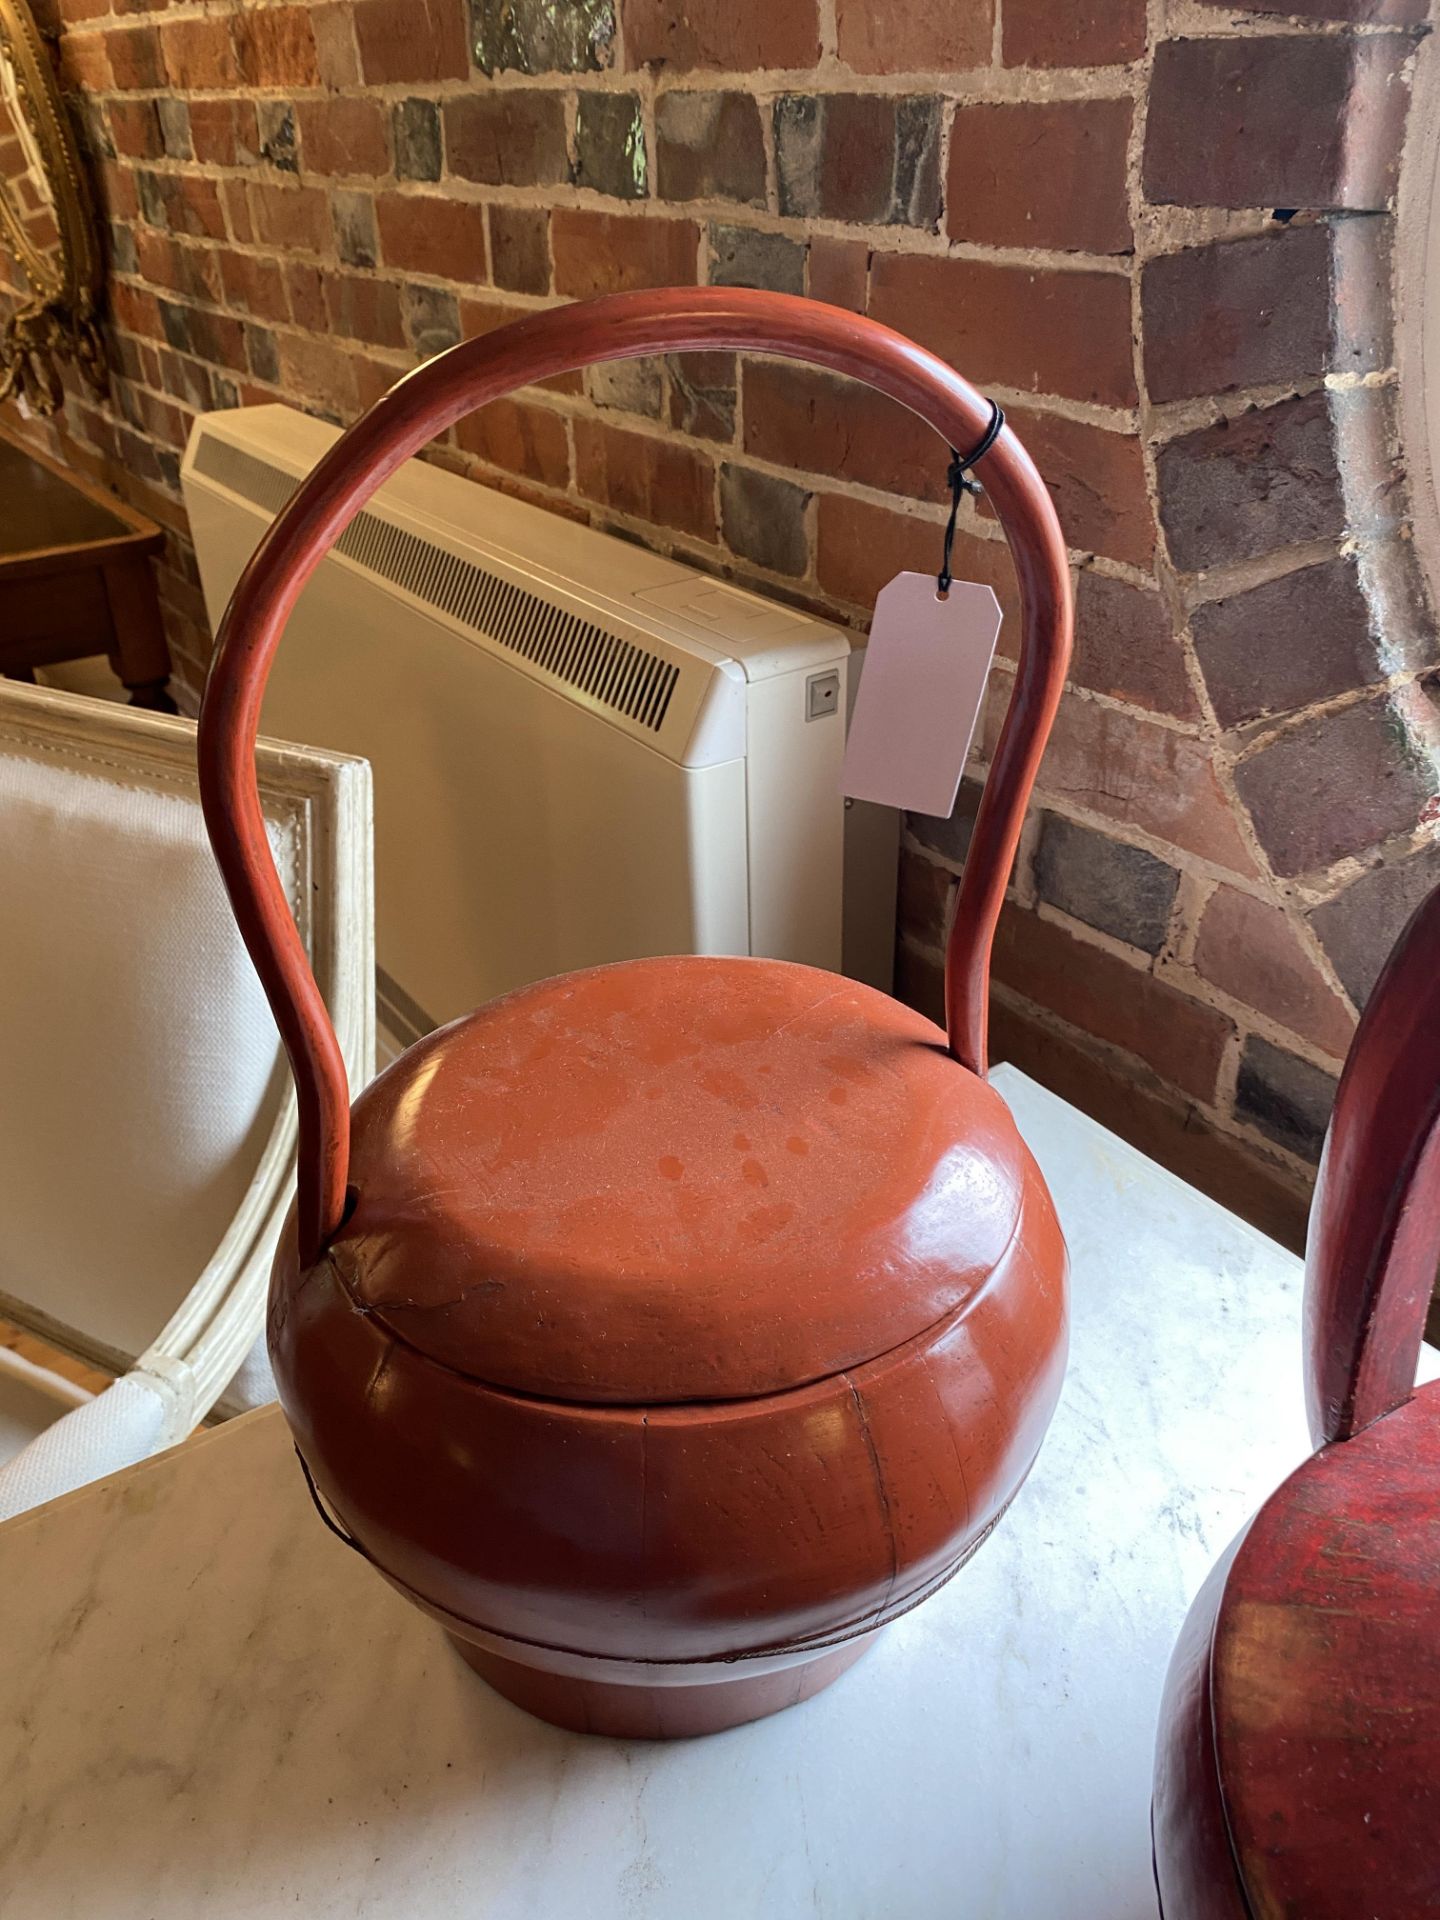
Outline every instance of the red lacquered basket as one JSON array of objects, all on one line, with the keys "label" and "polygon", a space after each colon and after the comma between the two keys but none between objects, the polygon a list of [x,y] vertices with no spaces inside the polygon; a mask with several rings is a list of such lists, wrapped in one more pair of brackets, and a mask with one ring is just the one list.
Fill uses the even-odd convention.
[{"label": "red lacquered basket", "polygon": [[599,360],[733,348],[795,358],[861,379],[927,419],[950,447],[975,447],[992,423],[991,405],[933,355],[870,320],[787,296],[739,290],[664,290],[553,309],[454,349],[407,377],[333,447],[270,530],[233,595],[200,720],[201,785],[216,856],[284,1038],[300,1096],[298,1201],[273,1274],[268,1338],[282,1402],[308,1473],[349,1537],[389,1580],[448,1630],[465,1657],[495,1688],[542,1717],[585,1730],[658,1737],[716,1730],[807,1698],[850,1664],[878,1629],[948,1580],[998,1520],[1034,1460],[1060,1389],[1066,1344],[1065,1251],[1043,1181],[985,1072],[989,954],[1026,804],[1063,681],[1072,637],[1069,568],[1050,498],[1013,433],[999,434],[984,479],[1017,565],[1024,618],[1015,688],[975,827],[947,956],[948,1035],[881,993],[819,971],[765,960],[690,957],[635,961],[537,983],[425,1038],[350,1104],[341,1057],[274,873],[255,792],[253,752],[265,679],[289,610],[316,564],[388,475],[440,430],[510,390]]}]

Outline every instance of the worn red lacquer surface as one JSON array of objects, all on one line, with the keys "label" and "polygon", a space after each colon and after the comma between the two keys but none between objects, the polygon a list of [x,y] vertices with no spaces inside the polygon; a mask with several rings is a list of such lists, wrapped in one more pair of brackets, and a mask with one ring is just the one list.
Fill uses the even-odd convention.
[{"label": "worn red lacquer surface", "polygon": [[1305,1380],[1317,1452],[1271,1497],[1196,1603],[1171,1670],[1160,1728],[1154,1812],[1157,1878],[1166,1920],[1289,1920],[1414,1920],[1440,1909],[1440,1521],[1440,1388],[1413,1389],[1423,1323],[1440,1256],[1440,892],[1418,910],[1373,991],[1343,1075],[1316,1198],[1307,1261]]}]

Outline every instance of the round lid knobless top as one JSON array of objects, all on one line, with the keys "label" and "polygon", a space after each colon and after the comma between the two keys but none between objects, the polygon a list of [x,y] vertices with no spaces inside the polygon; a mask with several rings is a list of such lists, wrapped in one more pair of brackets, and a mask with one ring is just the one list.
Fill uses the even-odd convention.
[{"label": "round lid knobless top", "polygon": [[1019,1217],[1026,1154],[1002,1099],[949,1056],[942,1033],[922,1016],[870,988],[809,968],[758,960],[686,958],[632,962],[562,977],[519,991],[415,1045],[356,1102],[351,1175],[358,1203],[328,1252],[352,1297],[419,1353],[492,1386],[569,1401],[638,1405],[745,1398],[798,1386],[886,1353],[952,1314],[971,1298],[1006,1251]]}]

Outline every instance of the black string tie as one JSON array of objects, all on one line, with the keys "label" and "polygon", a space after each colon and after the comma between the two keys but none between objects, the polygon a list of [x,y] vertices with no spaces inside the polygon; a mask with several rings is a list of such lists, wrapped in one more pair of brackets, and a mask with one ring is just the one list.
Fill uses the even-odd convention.
[{"label": "black string tie", "polygon": [[944,538],[942,565],[938,578],[938,590],[941,597],[946,596],[952,583],[951,561],[959,511],[963,494],[967,492],[979,499],[985,490],[970,472],[992,449],[1005,425],[1005,415],[1000,405],[991,399],[991,420],[981,440],[969,455],[963,456],[952,447],[950,464],[947,470],[947,481],[951,489],[951,507]]}]

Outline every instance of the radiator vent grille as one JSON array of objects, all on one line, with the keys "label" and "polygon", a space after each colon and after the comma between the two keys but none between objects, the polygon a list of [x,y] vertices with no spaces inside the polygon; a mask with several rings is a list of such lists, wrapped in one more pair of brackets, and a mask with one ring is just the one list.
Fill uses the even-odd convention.
[{"label": "radiator vent grille", "polygon": [[[680,671],[673,663],[370,512],[360,512],[335,544],[339,553],[598,702],[653,732],[662,727]],[[282,511],[300,482],[248,452],[209,434],[200,438],[194,469],[273,515]]]}]

